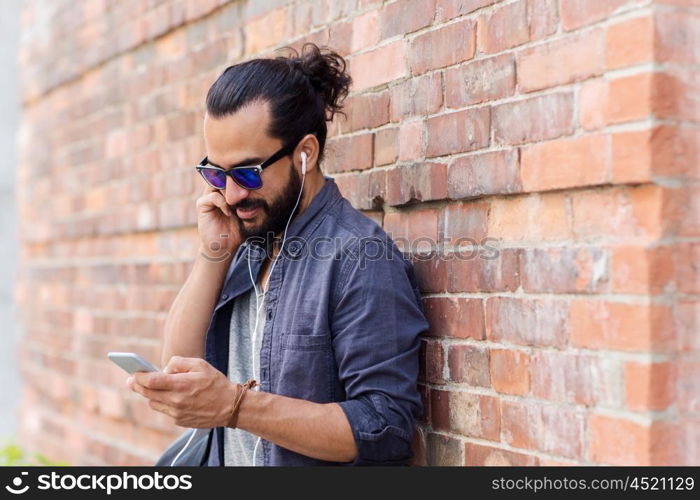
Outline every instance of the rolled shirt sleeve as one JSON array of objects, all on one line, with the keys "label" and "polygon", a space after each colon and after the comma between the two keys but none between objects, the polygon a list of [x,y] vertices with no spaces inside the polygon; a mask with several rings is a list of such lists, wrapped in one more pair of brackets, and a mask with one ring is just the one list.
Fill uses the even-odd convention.
[{"label": "rolled shirt sleeve", "polygon": [[411,442],[416,420],[422,415],[423,409],[417,386],[419,367],[419,335],[428,329],[411,263],[407,261],[390,241],[371,239],[359,244],[352,256],[344,264],[337,292],[338,299],[332,317],[333,346],[341,382],[345,389],[347,399],[339,403],[348,418],[359,453],[351,465],[405,464],[412,457]]}]

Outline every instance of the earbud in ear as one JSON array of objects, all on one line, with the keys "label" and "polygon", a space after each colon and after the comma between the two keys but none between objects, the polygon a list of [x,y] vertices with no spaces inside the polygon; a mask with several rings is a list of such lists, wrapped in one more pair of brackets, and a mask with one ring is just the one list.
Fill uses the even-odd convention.
[{"label": "earbud in ear", "polygon": [[306,174],[307,164],[307,157],[306,153],[302,151],[301,154],[302,168],[301,166],[302,175],[304,175]]}]

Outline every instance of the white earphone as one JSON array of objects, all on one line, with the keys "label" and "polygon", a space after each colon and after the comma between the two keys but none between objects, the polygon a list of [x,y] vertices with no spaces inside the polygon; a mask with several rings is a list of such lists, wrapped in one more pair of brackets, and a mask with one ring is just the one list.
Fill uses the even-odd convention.
[{"label": "white earphone", "polygon": [[[251,351],[252,359],[252,367],[253,377],[256,377],[256,360],[255,351],[257,335],[259,314],[265,302],[260,302],[260,297],[264,298],[266,291],[264,282],[262,285],[263,292],[260,294],[252,274],[252,269],[250,263],[250,247],[248,247],[248,267],[250,279],[253,286],[256,299],[256,314],[255,325],[252,334]],[[286,238],[286,232],[292,217],[298,205],[303,192],[304,183],[307,166],[307,155],[302,150],[301,154],[302,168],[301,166],[302,178],[301,187],[294,207],[285,227],[279,252],[275,258],[268,273],[268,283],[270,277],[284,246]],[[255,466],[258,446],[262,442],[259,436],[253,449],[252,466]]]}]

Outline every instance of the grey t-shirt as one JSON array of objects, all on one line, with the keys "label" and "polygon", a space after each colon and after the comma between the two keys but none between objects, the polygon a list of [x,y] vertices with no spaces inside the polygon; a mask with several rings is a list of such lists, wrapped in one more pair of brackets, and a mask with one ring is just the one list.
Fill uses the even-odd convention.
[{"label": "grey t-shirt", "polygon": [[[249,292],[244,293],[233,301],[230,326],[228,372],[228,377],[232,382],[243,383],[252,378],[259,382],[260,358],[260,353],[262,342],[262,334],[265,321],[264,306],[264,300],[262,296],[257,300],[259,309],[257,331],[254,352],[251,350],[253,333],[256,322],[256,302],[255,289],[251,288]],[[240,429],[224,428],[224,466],[263,466],[263,454],[262,443],[258,444],[255,454],[255,463],[253,463],[253,456],[258,437],[246,431]],[[255,375],[253,375],[253,359],[255,363]],[[258,390],[257,386],[250,390]]]}]

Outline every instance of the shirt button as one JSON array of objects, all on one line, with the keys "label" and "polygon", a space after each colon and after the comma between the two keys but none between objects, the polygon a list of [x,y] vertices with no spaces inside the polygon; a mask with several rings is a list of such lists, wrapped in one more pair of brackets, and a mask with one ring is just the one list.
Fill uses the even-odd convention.
[{"label": "shirt button", "polygon": [[226,300],[228,298],[228,294],[223,294],[221,298],[224,300]]},{"label": "shirt button", "polygon": [[293,241],[290,243],[289,250],[289,255],[292,257],[298,257],[302,249],[302,244],[298,241]]}]

